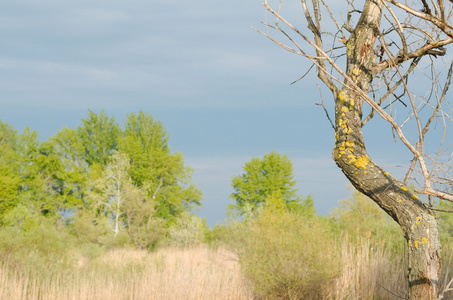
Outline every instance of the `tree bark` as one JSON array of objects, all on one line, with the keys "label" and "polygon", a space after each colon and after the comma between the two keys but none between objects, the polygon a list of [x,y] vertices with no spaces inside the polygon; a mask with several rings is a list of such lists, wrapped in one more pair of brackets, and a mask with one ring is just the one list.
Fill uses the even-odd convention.
[{"label": "tree bark", "polygon": [[[335,98],[335,121],[336,125],[335,144],[333,152],[333,159],[355,188],[372,199],[399,224],[408,243],[409,285],[409,299],[437,299],[437,285],[439,277],[441,252],[437,221],[432,212],[405,186],[381,168],[373,163],[366,151],[362,131],[362,111],[363,101],[358,92],[348,88],[348,80]],[[346,73],[363,91],[368,92],[373,76],[373,68],[376,58],[373,49],[375,41],[378,35],[383,5],[381,0],[368,0],[365,4],[362,14],[355,29],[346,43],[347,51],[347,69]]]}]

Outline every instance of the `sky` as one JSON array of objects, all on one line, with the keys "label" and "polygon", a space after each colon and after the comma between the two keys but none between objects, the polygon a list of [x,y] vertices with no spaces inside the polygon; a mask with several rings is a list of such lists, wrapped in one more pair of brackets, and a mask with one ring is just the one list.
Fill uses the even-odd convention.
[{"label": "sky", "polygon": [[[169,0],[165,1],[71,0],[15,0],[0,2],[0,119],[20,131],[26,126],[38,131],[40,139],[44,141],[64,127],[77,128],[90,109],[98,112],[104,110],[122,125],[127,113],[143,110],[162,122],[170,136],[169,143],[173,151],[181,152],[185,157],[186,164],[194,168],[193,181],[203,191],[203,204],[197,214],[205,218],[211,226],[224,221],[227,205],[233,203],[229,196],[232,192],[231,177],[240,174],[246,161],[275,150],[291,157],[299,194],[313,196],[318,213],[327,215],[340,200],[350,196],[347,181],[331,158],[334,133],[321,107],[316,105],[321,100],[314,72],[296,84],[289,84],[299,78],[311,67],[307,60],[285,51],[252,29],[267,19],[261,1]],[[400,173],[397,162],[408,165],[411,158],[392,141],[390,127],[376,121],[380,129],[369,129],[371,138],[366,140],[368,152],[384,167],[394,168],[396,175]],[[288,16],[300,19],[302,15],[298,1],[287,9]],[[322,97],[330,110],[333,103],[329,94],[325,93]]]}]

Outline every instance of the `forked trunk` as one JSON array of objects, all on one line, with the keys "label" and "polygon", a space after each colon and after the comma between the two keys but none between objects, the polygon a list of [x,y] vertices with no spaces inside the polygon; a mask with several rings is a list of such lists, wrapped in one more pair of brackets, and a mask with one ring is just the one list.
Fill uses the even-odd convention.
[{"label": "forked trunk", "polygon": [[[372,199],[394,219],[401,227],[408,244],[409,284],[409,299],[436,299],[440,267],[441,249],[438,231],[437,220],[429,209],[404,185],[372,162],[366,151],[362,131],[362,110],[363,100],[357,92],[347,87],[347,79],[344,86],[335,100],[336,138],[333,154],[334,160],[355,188]],[[346,44],[347,50],[347,75],[366,93],[373,78],[372,70],[375,59],[373,48],[378,32],[382,11],[382,4],[380,0],[368,0],[365,4],[361,18]]]}]

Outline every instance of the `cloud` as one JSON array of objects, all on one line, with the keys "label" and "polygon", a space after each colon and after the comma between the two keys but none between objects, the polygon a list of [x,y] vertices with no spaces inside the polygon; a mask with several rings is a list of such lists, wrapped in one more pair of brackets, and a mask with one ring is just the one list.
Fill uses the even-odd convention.
[{"label": "cloud", "polygon": [[[279,89],[283,88],[290,93],[289,82],[300,74],[299,66],[292,63],[294,57],[289,58],[282,49],[276,49],[264,38],[250,28],[255,22],[259,25],[262,15],[261,6],[254,3],[245,3],[239,11],[230,3],[199,1],[189,3],[185,1],[151,3],[145,2],[126,3],[121,1],[68,1],[63,4],[44,1],[38,5],[30,0],[17,2],[24,7],[0,5],[0,25],[0,33],[4,42],[0,55],[0,77],[2,81],[0,88],[6,102],[13,98],[18,105],[34,105],[64,107],[84,106],[88,108],[122,105],[126,102],[138,106],[151,104],[168,107],[253,107],[259,105],[283,106],[287,103],[295,104],[292,98]],[[271,103],[261,100],[265,95],[280,94],[280,99]]]}]

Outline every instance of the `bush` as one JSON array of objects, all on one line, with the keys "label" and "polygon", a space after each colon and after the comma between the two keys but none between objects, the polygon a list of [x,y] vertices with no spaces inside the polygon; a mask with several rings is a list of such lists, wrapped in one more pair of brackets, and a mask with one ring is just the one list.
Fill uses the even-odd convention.
[{"label": "bush", "polygon": [[8,265],[17,271],[25,272],[40,273],[44,277],[58,270],[64,269],[73,263],[70,253],[70,249],[75,243],[73,237],[63,231],[57,231],[52,223],[40,216],[37,220],[37,227],[26,232],[22,228],[14,226],[2,227],[0,231],[0,260],[3,264]]},{"label": "bush", "polygon": [[178,218],[175,223],[170,226],[167,233],[168,239],[166,242],[167,245],[179,247],[186,247],[190,246],[204,242],[205,236],[205,231],[207,230],[207,226],[204,220],[190,213],[184,212]]},{"label": "bush", "polygon": [[129,235],[126,231],[121,231],[115,236],[114,234],[110,234],[99,237],[99,241],[101,245],[105,247],[106,250],[128,247],[133,245],[133,242]]},{"label": "bush", "polygon": [[243,245],[240,243],[236,244],[244,274],[250,281],[252,288],[259,297],[283,299],[311,299],[322,298],[326,286],[340,273],[339,259],[335,252],[335,240],[326,221],[316,216],[306,216],[285,211],[267,209],[262,211],[255,219],[250,220],[243,235]]}]

